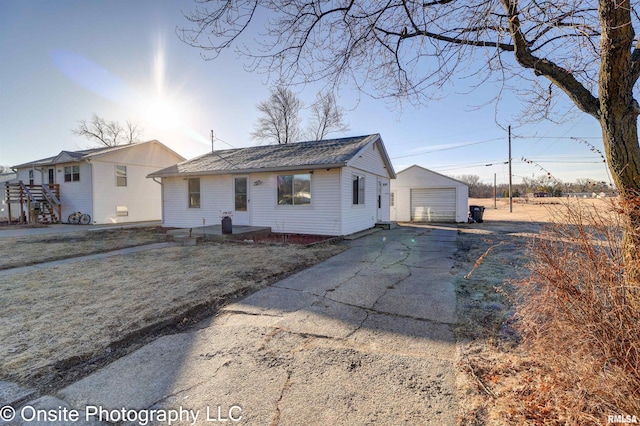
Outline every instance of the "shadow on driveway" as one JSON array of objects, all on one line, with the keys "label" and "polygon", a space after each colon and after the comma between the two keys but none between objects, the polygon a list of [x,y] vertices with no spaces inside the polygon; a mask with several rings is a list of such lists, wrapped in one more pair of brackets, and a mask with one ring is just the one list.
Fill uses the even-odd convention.
[{"label": "shadow on driveway", "polygon": [[[214,418],[259,425],[372,424],[457,424],[457,405],[455,395],[455,338],[452,328],[456,324],[455,260],[457,229],[453,227],[402,227],[349,242],[350,249],[328,260],[285,279],[221,310],[218,315],[189,332],[162,337],[53,395],[28,403],[36,407],[103,408],[103,420],[121,422],[114,417],[129,412],[131,424],[140,424],[140,416],[163,412],[181,413],[180,421],[172,424],[210,424]],[[168,424],[161,420],[148,424]]]}]

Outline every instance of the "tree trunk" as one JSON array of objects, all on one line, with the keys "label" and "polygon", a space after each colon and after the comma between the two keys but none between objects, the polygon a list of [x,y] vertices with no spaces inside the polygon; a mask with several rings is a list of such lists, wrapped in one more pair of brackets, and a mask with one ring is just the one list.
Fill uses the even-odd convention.
[{"label": "tree trunk", "polygon": [[615,183],[620,193],[621,213],[623,217],[623,249],[625,270],[628,278],[627,282],[637,282],[640,278],[640,173],[637,164],[640,164],[640,149],[638,144],[637,115],[634,111],[618,118],[616,114],[609,116],[604,114],[601,123],[603,134],[603,139],[607,160]]},{"label": "tree trunk", "polygon": [[633,87],[637,78],[634,74],[632,55],[632,49],[635,36],[631,21],[629,0],[623,0],[621,4],[607,0],[600,0],[598,9],[601,23],[601,60],[599,78],[599,104],[600,110],[598,116],[603,132],[603,142],[608,163],[616,185],[621,195],[624,213],[624,235],[623,239],[625,270],[628,279],[635,281],[640,278],[640,205],[638,201],[640,185],[640,148],[638,140],[637,118],[640,113],[640,108],[633,96]]}]

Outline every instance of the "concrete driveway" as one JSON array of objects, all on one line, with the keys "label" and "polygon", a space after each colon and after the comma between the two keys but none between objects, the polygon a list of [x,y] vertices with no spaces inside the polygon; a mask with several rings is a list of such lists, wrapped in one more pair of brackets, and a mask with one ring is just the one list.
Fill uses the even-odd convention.
[{"label": "concrete driveway", "polygon": [[[349,242],[350,250],[283,280],[223,309],[219,314],[195,330],[163,337],[52,395],[27,403],[32,408],[79,410],[79,419],[84,421],[86,413],[102,412],[104,421],[127,424],[204,424],[297,425],[363,425],[367,424],[454,425],[457,419],[454,364],[455,338],[451,328],[456,321],[454,258],[457,232],[455,228],[402,227]],[[19,410],[13,424],[21,424]]]}]

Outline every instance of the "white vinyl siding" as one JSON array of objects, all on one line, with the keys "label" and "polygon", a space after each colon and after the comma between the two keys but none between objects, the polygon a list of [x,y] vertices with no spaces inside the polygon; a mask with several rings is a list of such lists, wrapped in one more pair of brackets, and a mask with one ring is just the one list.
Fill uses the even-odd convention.
[{"label": "white vinyl siding", "polygon": [[[49,180],[49,168],[53,168],[56,183],[60,184],[60,195],[62,207],[62,221],[66,222],[68,215],[78,211],[91,215],[94,224],[160,220],[162,216],[161,201],[161,185],[152,179],[145,178],[149,174],[177,163],[184,159],[156,141],[130,145],[116,150],[93,156],[88,160],[79,162],[64,152],[55,159],[56,165],[43,167],[43,172],[36,170],[34,177],[35,185]],[[18,177],[25,181],[28,176],[28,168],[18,169]],[[65,166],[70,173],[71,181],[65,182]],[[122,175],[116,171],[121,167],[126,168],[126,174]],[[126,186],[119,186],[118,181],[122,182],[122,176],[126,178]],[[74,181],[74,169],[80,180]]]},{"label": "white vinyl siding", "polygon": [[[161,192],[161,185],[152,179],[146,178],[146,176],[162,168],[175,164],[181,159],[158,143],[142,143],[102,155],[91,160],[93,168],[93,209],[92,220],[99,224],[106,223],[120,223],[146,221],[157,221],[162,219]],[[117,177],[114,185],[114,171],[117,166],[126,166],[126,172],[127,186],[117,186]],[[122,208],[126,206],[126,216]],[[182,204],[186,204],[184,198]]]},{"label": "white vinyl siding", "polygon": [[[339,168],[328,171],[316,171],[311,176],[311,191],[314,200],[311,204],[295,206],[277,204],[277,173],[259,173],[249,175],[248,184],[250,191],[249,208],[251,212],[251,225],[271,227],[273,232],[327,235],[340,235],[339,182]],[[201,176],[202,206],[200,210],[188,209],[183,201],[187,190],[186,183],[182,178],[163,178],[165,212],[164,216],[165,226],[178,227],[201,227],[203,217],[207,225],[220,224],[222,211],[233,211],[234,200],[232,175]],[[304,172],[293,172],[298,175]]]},{"label": "white vinyl siding", "polygon": [[[386,169],[380,153],[380,144],[372,143],[361,149],[344,167],[332,168],[308,169],[262,172],[245,175],[222,174],[201,176],[202,209],[188,209],[183,201],[187,195],[187,185],[182,176],[163,178],[164,226],[188,228],[202,226],[204,218],[206,225],[220,224],[221,212],[234,210],[234,177],[248,176],[247,223],[253,226],[271,227],[272,232],[326,235],[347,235],[373,227],[378,220],[389,220],[390,170]],[[293,176],[304,175],[309,177],[309,202],[299,194],[300,203],[278,203],[285,199],[278,195],[278,176]],[[363,178],[364,186],[361,194],[359,185],[358,204],[353,205],[353,174]],[[244,223],[244,216],[234,211],[233,225]],[[377,204],[380,196],[380,208]]]},{"label": "white vinyl siding", "polygon": [[[74,165],[56,165],[56,174],[62,178],[58,180],[60,187],[60,199],[62,207],[62,221],[66,222],[68,217],[71,213],[79,211],[90,215],[92,223],[95,221],[93,207],[93,202],[92,185],[93,181],[92,170],[92,164],[86,163],[77,163]],[[64,175],[65,166],[70,167],[74,166],[78,167],[80,177],[80,181],[65,182]],[[110,188],[113,188],[111,179],[112,173],[111,168],[108,179]]]},{"label": "white vinyl siding", "polygon": [[[341,235],[346,235],[374,227],[377,220],[377,197],[376,176],[361,170],[355,170],[349,167],[344,167],[342,170],[342,220],[342,231]],[[366,183],[364,190],[364,204],[353,205],[353,175],[363,176]]]},{"label": "white vinyl siding", "polygon": [[[147,175],[157,170],[157,167],[128,164],[126,168],[127,186],[117,186],[117,177],[114,185],[114,172],[116,164],[121,164],[117,158],[114,162],[92,160],[93,172],[93,189],[94,193],[92,221],[99,223],[118,223],[157,220],[161,220],[161,185],[151,179],[146,179]],[[126,206],[128,214],[118,213],[118,206]]]},{"label": "white vinyl siding", "polygon": [[204,221],[204,225],[219,225],[221,221],[221,215],[223,211],[234,211],[233,183],[231,175],[200,176],[201,209],[188,208],[186,200],[188,188],[187,181],[180,177],[163,178],[163,188],[164,222],[164,226],[188,228],[202,226]]},{"label": "white vinyl siding", "polygon": [[427,189],[411,189],[411,220],[421,222],[455,222],[456,216],[456,192],[455,188],[431,188]]},{"label": "white vinyl siding", "polygon": [[386,168],[379,152],[379,147],[377,143],[372,143],[361,150],[348,164],[350,166],[356,169],[365,170],[374,175],[382,176],[388,178],[389,176],[389,172]]},{"label": "white vinyl siding", "polygon": [[[30,174],[31,168],[24,168],[22,169],[18,169],[16,173],[16,182],[21,181],[25,184],[29,184],[30,180]],[[42,177],[42,173],[38,172],[33,175],[34,184],[39,185],[43,183]],[[4,189],[4,186],[1,187]]]},{"label": "white vinyl siding", "polygon": [[[278,205],[278,199],[277,176],[286,173],[266,173],[252,174],[250,178],[252,211],[252,226],[270,226],[273,232],[325,235],[340,235],[340,197],[339,193],[340,179],[340,169],[333,169],[329,171],[316,169],[312,175],[306,171],[297,171],[289,172],[285,174],[298,175],[305,174],[310,177],[311,203],[296,205]],[[253,187],[254,182],[259,180],[261,184]]]}]

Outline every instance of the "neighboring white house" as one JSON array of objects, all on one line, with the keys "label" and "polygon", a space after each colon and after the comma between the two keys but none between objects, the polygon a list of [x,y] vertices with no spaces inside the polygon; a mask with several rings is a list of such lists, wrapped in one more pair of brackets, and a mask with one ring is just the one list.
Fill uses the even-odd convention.
[{"label": "neighboring white house", "polygon": [[171,227],[193,227],[220,223],[222,216],[231,215],[233,224],[271,227],[273,232],[325,235],[347,235],[373,227],[376,223],[389,221],[389,184],[395,173],[379,133],[365,136],[216,151],[150,174],[150,178],[162,178],[163,198],[163,225]]},{"label": "neighboring white house", "polygon": [[[13,167],[17,174],[17,180],[22,182],[28,189],[31,184],[34,191],[43,186],[59,189],[59,201],[61,208],[61,222],[66,222],[69,214],[79,211],[90,215],[94,224],[101,224],[157,220],[161,219],[161,184],[145,178],[148,174],[185,159],[157,140],[146,142],[76,151],[62,151],[56,156],[18,165]],[[12,216],[18,216],[13,211],[13,202],[12,207]]]},{"label": "neighboring white house", "polygon": [[466,222],[468,217],[468,186],[464,183],[416,165],[414,165],[397,173],[396,179],[391,181],[391,220],[405,222],[413,221],[420,222]]},{"label": "neighboring white house", "polygon": [[[6,173],[0,173],[0,190],[4,195],[5,187],[5,183],[16,183],[16,173],[12,172],[8,172]],[[0,201],[0,222],[9,221],[9,213],[8,202],[3,195]],[[17,215],[12,213],[13,218],[17,218]]]}]

